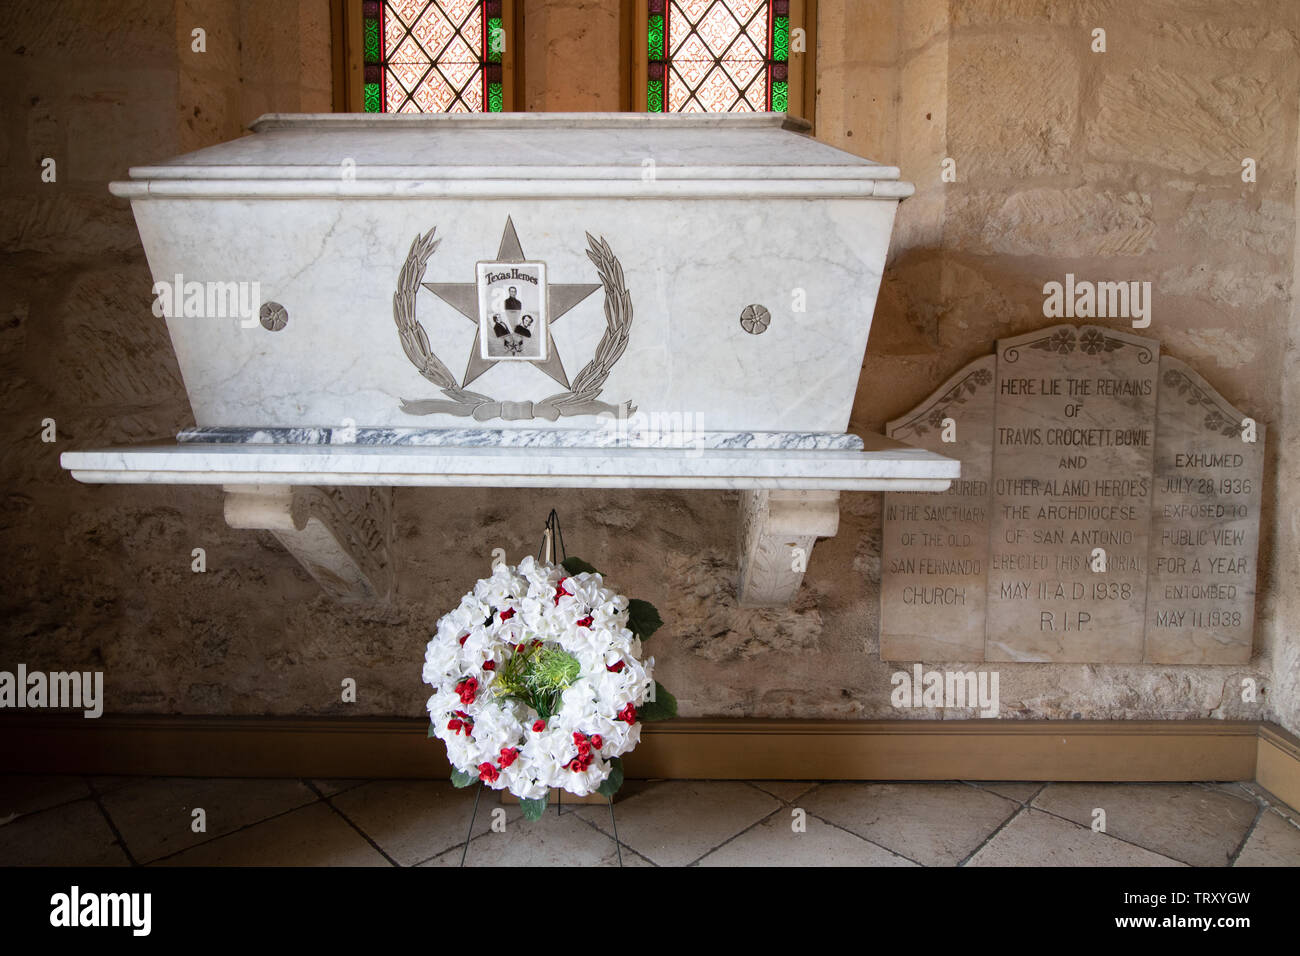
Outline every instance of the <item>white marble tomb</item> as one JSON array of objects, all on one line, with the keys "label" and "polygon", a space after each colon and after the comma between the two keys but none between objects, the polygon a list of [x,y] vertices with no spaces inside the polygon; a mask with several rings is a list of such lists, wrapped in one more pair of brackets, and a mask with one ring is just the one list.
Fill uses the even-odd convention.
[{"label": "white marble tomb", "polygon": [[[349,562],[349,550],[390,544],[386,498],[309,493],[314,488],[462,485],[743,489],[741,601],[777,604],[791,598],[802,577],[781,556],[835,531],[839,490],[943,490],[960,473],[957,461],[874,436],[867,443],[847,431],[897,203],[913,191],[896,170],[818,143],[801,120],[782,115],[509,114],[390,116],[335,114],[261,117],[250,136],[131,171],[111,192],[130,200],[196,422],[173,446],[66,452],[62,462],[79,481],[225,485],[232,524],[274,528],[338,598],[382,599],[392,580],[369,553]],[[339,553],[320,552],[331,534]]]}]

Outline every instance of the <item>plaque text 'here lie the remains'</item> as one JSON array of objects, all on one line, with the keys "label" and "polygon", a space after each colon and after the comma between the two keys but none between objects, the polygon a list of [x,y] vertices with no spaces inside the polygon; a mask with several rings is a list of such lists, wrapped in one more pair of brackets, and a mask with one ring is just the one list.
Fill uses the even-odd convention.
[{"label": "plaque text 'here lie the remains'", "polygon": [[1245,664],[1251,655],[1264,434],[1181,361],[1160,354],[1158,341],[1096,326],[1061,325],[998,342],[996,353],[967,365],[911,412],[887,425],[888,436],[961,458],[964,476],[942,496],[888,493],[884,502],[881,655],[886,660],[1112,662],[1179,664]]}]

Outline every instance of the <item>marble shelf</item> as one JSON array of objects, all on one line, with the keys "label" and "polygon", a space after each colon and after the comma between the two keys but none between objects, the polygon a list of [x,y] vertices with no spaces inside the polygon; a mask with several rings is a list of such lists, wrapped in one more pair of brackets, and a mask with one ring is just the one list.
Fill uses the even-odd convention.
[{"label": "marble shelf", "polygon": [[89,483],[256,485],[340,485],[444,487],[467,486],[653,488],[840,491],[944,491],[959,474],[960,462],[876,436],[861,450],[604,448],[286,445],[214,444],[189,443],[63,453],[61,463],[77,480]]}]

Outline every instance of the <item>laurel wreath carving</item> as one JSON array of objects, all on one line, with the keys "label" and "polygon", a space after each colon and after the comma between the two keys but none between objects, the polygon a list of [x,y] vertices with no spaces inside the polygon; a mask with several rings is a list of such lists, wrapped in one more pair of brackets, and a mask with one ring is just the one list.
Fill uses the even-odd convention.
[{"label": "laurel wreath carving", "polygon": [[422,281],[428,261],[442,240],[435,239],[436,227],[414,239],[400,273],[393,301],[394,318],[405,353],[422,376],[439,388],[448,400],[403,402],[402,409],[411,414],[451,413],[484,421],[497,417],[510,419],[543,418],[553,421],[561,416],[606,413],[629,415],[636,409],[629,400],[623,407],[596,400],[612,368],[626,350],[634,312],[621,265],[604,239],[585,234],[589,244],[586,254],[596,267],[605,293],[604,309],[607,326],[592,360],[577,374],[569,391],[558,393],[536,403],[503,401],[460,387],[454,376],[432,349],[424,329],[415,316],[416,293]]},{"label": "laurel wreath carving", "polygon": [[891,431],[891,437],[896,437],[911,428],[918,435],[926,434],[932,427],[936,429],[941,428],[944,419],[953,405],[964,405],[982,386],[990,384],[993,378],[992,372],[985,368],[978,368],[965,375],[954,385],[943,393],[929,409],[922,409],[910,419]]},{"label": "laurel wreath carving", "polygon": [[1226,437],[1237,437],[1243,422],[1239,412],[1223,408],[1209,393],[1201,388],[1186,374],[1176,369],[1170,368],[1164,374],[1163,381],[1165,385],[1175,389],[1180,396],[1186,396],[1186,404],[1190,406],[1198,405],[1208,411],[1202,425],[1206,430],[1218,433]]}]

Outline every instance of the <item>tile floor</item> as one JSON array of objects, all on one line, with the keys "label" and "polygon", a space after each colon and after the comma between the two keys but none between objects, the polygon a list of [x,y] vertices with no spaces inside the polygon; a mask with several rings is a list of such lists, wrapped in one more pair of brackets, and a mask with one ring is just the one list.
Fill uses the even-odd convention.
[{"label": "tile floor", "polygon": [[[1135,865],[1144,866],[1300,866],[1300,815],[1253,783],[1128,784],[772,782],[768,781],[628,781],[614,807],[624,866],[868,865],[873,866]],[[149,778],[0,776],[0,865],[233,865],[456,866],[476,793],[439,781]],[[523,820],[518,805],[501,804],[496,793],[483,791],[467,865],[617,865],[608,807],[567,805],[535,822]],[[1099,809],[1105,813],[1104,833],[1091,829]],[[200,808],[206,830],[194,832]]]}]

